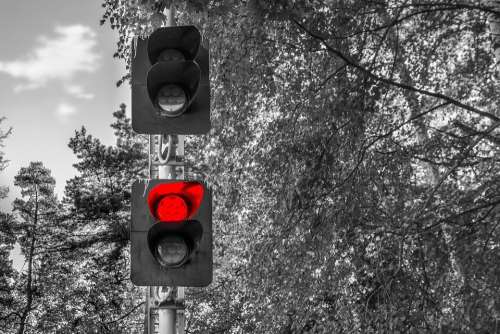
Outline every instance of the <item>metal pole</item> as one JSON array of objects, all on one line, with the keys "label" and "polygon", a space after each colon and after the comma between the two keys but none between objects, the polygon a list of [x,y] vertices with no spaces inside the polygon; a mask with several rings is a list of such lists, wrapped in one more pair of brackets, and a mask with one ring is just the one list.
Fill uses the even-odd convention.
[{"label": "metal pole", "polygon": [[[158,310],[158,320],[159,318],[158,334],[176,334],[177,310],[176,308],[168,308],[160,307]],[[164,139],[168,138],[168,145],[172,147],[171,157],[167,157],[167,159],[171,158],[176,162],[176,153],[180,151],[184,152],[184,141],[178,140],[177,135],[169,135],[167,136],[162,134],[163,138]],[[159,173],[158,178],[166,178],[175,179],[177,178],[175,165],[168,165],[168,160],[166,164],[159,165]],[[166,8],[166,20],[167,18],[166,26],[176,26],[175,17],[175,8],[173,2],[167,10]],[[158,139],[158,150],[159,154],[163,154],[162,140]]]},{"label": "metal pole", "polygon": [[158,311],[159,318],[159,322],[158,333],[161,334],[176,334],[176,313],[177,313],[175,308],[159,308]]},{"label": "metal pole", "polygon": [[166,8],[166,25],[167,27],[176,26],[175,15],[175,8],[173,3],[172,1],[169,8]]},{"label": "metal pole", "polygon": [[[171,288],[150,286],[146,289],[147,295],[147,334],[183,334],[185,326],[184,321],[184,287]],[[162,134],[160,135],[149,135],[149,175],[150,179],[158,178],[161,179],[184,179],[185,173],[183,157],[184,157],[184,142],[185,136],[173,134]],[[175,9],[173,3],[169,8],[165,9],[166,26],[175,26]],[[176,292],[176,296],[169,295],[166,299],[159,296],[159,291],[166,291]],[[153,304],[151,300],[155,301]]]}]

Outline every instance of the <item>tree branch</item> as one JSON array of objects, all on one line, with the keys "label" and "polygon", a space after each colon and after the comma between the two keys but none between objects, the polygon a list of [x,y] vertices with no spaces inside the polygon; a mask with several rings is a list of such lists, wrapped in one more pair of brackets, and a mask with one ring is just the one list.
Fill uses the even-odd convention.
[{"label": "tree branch", "polygon": [[112,320],[108,322],[105,323],[108,324],[109,324],[117,322],[121,320],[122,320],[127,317],[132,313],[138,308],[145,304],[145,302],[141,302],[135,306],[130,310],[122,316],[114,320]]},{"label": "tree branch", "polygon": [[329,44],[324,37],[308,29],[301,23],[292,18],[290,19],[302,30],[310,36],[320,41],[328,50],[330,52],[344,61],[347,65],[359,70],[368,76],[376,80],[387,84],[393,86],[425,95],[441,99],[451,104],[466,110],[490,119],[500,123],[500,118],[492,114],[461,102],[458,100],[444,94],[430,91],[409,85],[387,78],[381,76],[374,73],[357,63],[348,56],[342,53],[340,50],[336,49]]}]

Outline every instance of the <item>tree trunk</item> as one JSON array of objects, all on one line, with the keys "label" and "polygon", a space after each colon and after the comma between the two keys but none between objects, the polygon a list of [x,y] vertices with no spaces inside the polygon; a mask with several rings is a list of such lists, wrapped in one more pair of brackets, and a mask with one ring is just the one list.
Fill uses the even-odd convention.
[{"label": "tree trunk", "polygon": [[[500,15],[496,14],[490,14],[488,18],[490,29],[492,42],[492,46],[493,50],[496,60],[496,67],[500,76]],[[490,0],[489,3],[490,7],[496,11],[500,12],[500,0]]]},{"label": "tree trunk", "polygon": [[28,257],[28,267],[26,289],[26,304],[21,316],[19,328],[17,334],[24,334],[25,329],[26,325],[27,319],[32,308],[33,302],[33,272],[34,252],[36,240],[36,230],[38,219],[38,194],[39,193],[35,192],[35,208],[33,216],[33,221],[32,234],[30,242]]}]

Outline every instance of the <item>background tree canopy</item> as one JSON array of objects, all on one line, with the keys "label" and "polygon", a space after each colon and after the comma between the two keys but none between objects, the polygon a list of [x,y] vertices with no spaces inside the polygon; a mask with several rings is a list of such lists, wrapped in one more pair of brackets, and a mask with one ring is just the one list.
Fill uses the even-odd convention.
[{"label": "background tree canopy", "polygon": [[[419,333],[423,332],[496,333],[500,326],[500,229],[499,98],[500,6],[497,1],[284,1],[191,1],[176,1],[179,24],[195,24],[201,31],[210,51],[212,131],[207,136],[190,137],[186,149],[190,171],[203,175],[214,188],[214,283],[206,289],[188,289],[188,333]],[[147,162],[144,138],[133,134],[122,105],[113,124],[118,144],[108,148],[81,129],[69,142],[79,161],[75,166],[81,174],[67,183],[63,216],[52,219],[60,228],[52,234],[55,252],[47,259],[60,258],[43,272],[46,290],[58,281],[56,271],[67,282],[62,290],[53,289],[39,297],[43,305],[28,320],[27,333],[44,327],[46,332],[117,333],[141,332],[143,327],[143,293],[129,282],[127,247],[130,183],[144,175]],[[121,33],[115,56],[128,60],[132,36],[146,35],[165,21],[160,9],[170,1],[135,0],[105,0],[103,20]],[[66,310],[65,301],[78,297],[77,310]],[[68,226],[76,227],[80,233],[72,233]]]}]

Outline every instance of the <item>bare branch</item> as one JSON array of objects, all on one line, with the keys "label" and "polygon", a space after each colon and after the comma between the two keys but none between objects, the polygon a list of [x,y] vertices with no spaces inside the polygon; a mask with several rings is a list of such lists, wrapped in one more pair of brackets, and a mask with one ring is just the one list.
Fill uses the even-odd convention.
[{"label": "bare branch", "polygon": [[109,324],[117,322],[122,320],[127,317],[131,314],[138,308],[145,304],[145,302],[141,302],[135,306],[130,310],[127,312],[122,316],[114,320],[112,320],[108,322],[105,323],[108,324]]},{"label": "bare branch", "polygon": [[312,37],[318,40],[332,53],[344,61],[347,65],[357,69],[373,79],[387,84],[393,86],[425,95],[441,99],[451,104],[466,110],[490,119],[500,123],[500,118],[491,113],[479,109],[461,102],[458,100],[444,94],[430,91],[409,85],[375,74],[353,60],[348,56],[342,53],[340,50],[336,49],[329,44],[324,37],[317,33],[313,32],[305,27],[303,24],[292,18],[291,20],[303,31]]}]

